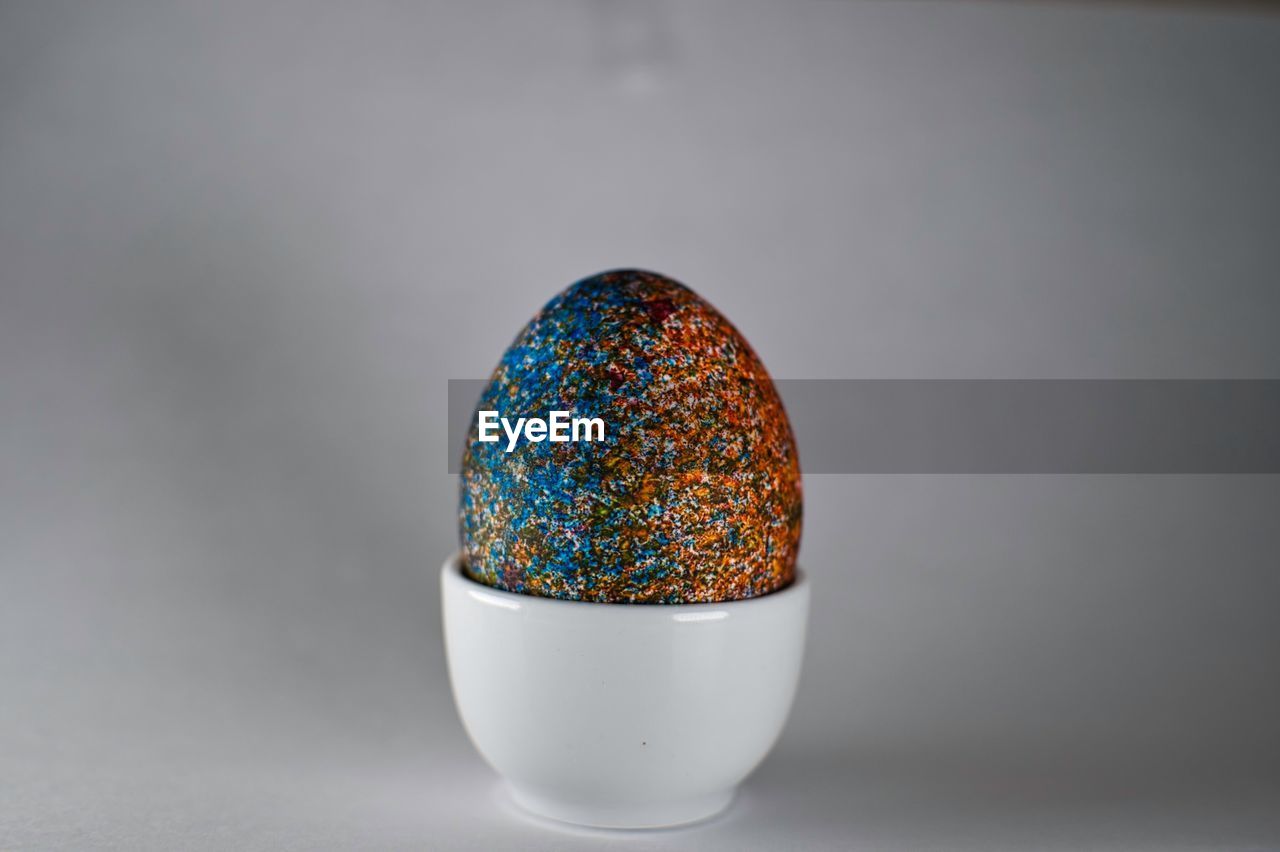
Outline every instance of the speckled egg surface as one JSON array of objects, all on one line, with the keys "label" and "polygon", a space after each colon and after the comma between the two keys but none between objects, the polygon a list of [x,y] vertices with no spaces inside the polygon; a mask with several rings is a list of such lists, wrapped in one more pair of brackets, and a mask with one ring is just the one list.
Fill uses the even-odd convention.
[{"label": "speckled egg surface", "polygon": [[516,593],[607,603],[676,603],[724,601],[766,594],[788,585],[794,577],[802,514],[801,478],[793,435],[783,405],[762,363],[736,329],[708,303],[682,284],[654,273],[620,269],[584,279],[556,296],[522,331],[503,356],[479,402],[478,411],[495,411],[512,422],[521,417],[545,417],[557,410],[603,421],[603,441],[522,441],[508,452],[508,439],[481,441],[477,417],[473,417],[461,469],[460,531],[466,573],[475,581]]}]

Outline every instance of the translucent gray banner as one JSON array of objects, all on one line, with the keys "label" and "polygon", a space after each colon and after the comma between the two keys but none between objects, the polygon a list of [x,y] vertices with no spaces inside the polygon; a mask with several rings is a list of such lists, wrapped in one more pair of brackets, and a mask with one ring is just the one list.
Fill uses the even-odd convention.
[{"label": "translucent gray banner", "polygon": [[[798,442],[802,469],[807,474],[894,473],[991,473],[1114,474],[1119,473],[1280,474],[1280,380],[780,380],[775,383],[783,398]],[[448,471],[455,473],[485,380],[449,380]],[[512,415],[545,417],[548,412],[519,412]]]}]

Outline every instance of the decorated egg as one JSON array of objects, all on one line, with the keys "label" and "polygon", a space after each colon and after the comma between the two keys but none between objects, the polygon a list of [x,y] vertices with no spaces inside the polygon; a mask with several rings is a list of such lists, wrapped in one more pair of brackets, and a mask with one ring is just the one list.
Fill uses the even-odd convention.
[{"label": "decorated egg", "polygon": [[733,600],[768,594],[793,581],[801,529],[802,489],[796,446],[784,407],[764,366],[740,333],[712,305],[678,282],[651,272],[618,269],[579,281],[552,299],[515,338],[493,373],[473,417],[460,471],[460,533],[465,574],[477,582],[515,593],[606,603],[685,603]]}]

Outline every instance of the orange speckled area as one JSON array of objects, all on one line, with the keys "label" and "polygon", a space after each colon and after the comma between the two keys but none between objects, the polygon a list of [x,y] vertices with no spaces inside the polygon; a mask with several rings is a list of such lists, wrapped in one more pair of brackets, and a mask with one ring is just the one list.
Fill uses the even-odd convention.
[{"label": "orange speckled area", "polygon": [[802,490],[796,446],[785,411],[763,364],[735,328],[707,302],[678,282],[647,271],[619,270],[582,280],[555,297],[524,329],[504,355],[477,407],[509,417],[546,417],[554,409],[606,421],[606,439],[601,442],[524,442],[508,453],[505,442],[480,443],[474,417],[462,464],[460,525],[467,574],[479,582],[517,593],[609,603],[673,603],[726,601],[768,594],[793,581],[801,528]]}]

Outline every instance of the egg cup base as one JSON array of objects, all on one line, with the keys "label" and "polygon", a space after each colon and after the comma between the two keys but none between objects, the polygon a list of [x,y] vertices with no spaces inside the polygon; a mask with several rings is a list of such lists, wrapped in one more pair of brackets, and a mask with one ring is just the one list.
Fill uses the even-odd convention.
[{"label": "egg cup base", "polygon": [[763,760],[781,731],[794,696],[802,660],[811,590],[803,570],[787,588],[755,598],[717,603],[677,604],[603,604],[521,595],[489,587],[467,577],[456,554],[446,561],[441,574],[445,643],[454,699],[465,729],[482,757],[504,778],[516,803],[530,812],[562,822],[605,828],[663,828],[706,819],[727,808],[739,783]]},{"label": "egg cup base", "polygon": [[645,802],[596,802],[563,798],[555,792],[507,784],[507,789],[513,801],[522,809],[537,816],[568,824],[607,829],[647,829],[676,827],[704,821],[718,815],[728,808],[734,798],[735,788],[682,798]]}]

